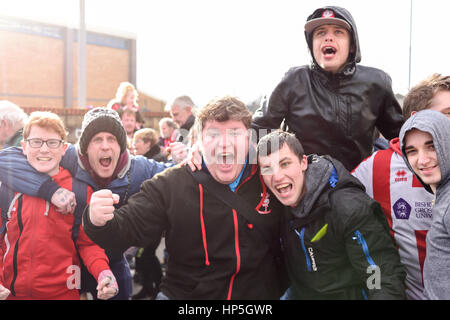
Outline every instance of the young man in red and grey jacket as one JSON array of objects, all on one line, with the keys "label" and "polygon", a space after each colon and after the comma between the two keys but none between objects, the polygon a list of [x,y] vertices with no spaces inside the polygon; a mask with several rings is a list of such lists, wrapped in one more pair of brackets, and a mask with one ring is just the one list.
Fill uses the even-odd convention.
[{"label": "young man in red and grey jacket", "polygon": [[285,288],[280,279],[285,273],[279,263],[281,204],[270,195],[262,180],[255,160],[249,154],[250,145],[248,129],[251,123],[251,113],[241,101],[230,96],[208,103],[199,113],[194,128],[203,156],[203,170],[193,173],[189,167],[176,167],[168,169],[143,183],[140,191],[129,198],[128,204],[114,210],[113,204],[120,200],[109,190],[99,190],[92,195],[90,206],[83,214],[83,227],[89,237],[104,248],[157,245],[164,230],[169,257],[167,273],[162,281],[157,299],[279,299]]},{"label": "young man in red and grey jacket", "polygon": [[[108,299],[117,294],[118,288],[115,278],[109,267],[109,262],[104,250],[92,242],[80,227],[77,237],[73,236],[74,215],[62,215],[55,206],[41,198],[26,195],[16,192],[7,213],[2,212],[2,234],[0,238],[0,299],[21,300],[48,300],[75,300],[80,298],[78,289],[81,281],[80,256],[88,270],[98,280],[97,295],[99,299]],[[72,177],[68,171],[60,167],[60,161],[67,147],[65,143],[66,133],[63,123],[57,115],[47,112],[36,112],[31,114],[24,128],[24,139],[21,143],[28,161],[37,171],[49,174],[56,183],[68,190],[72,189]],[[86,185],[88,200],[93,190]]]},{"label": "young man in red and grey jacket", "polygon": [[[389,149],[380,150],[365,160],[351,172],[365,185],[366,193],[381,204],[390,228],[390,232],[395,241],[399,251],[401,261],[405,266],[407,274],[406,279],[406,295],[409,300],[421,300],[425,298],[424,293],[423,271],[426,254],[426,237],[432,221],[432,208],[433,194],[426,191],[424,187],[410,170],[402,157],[399,137],[390,140]],[[443,76],[439,74],[433,74],[412,88],[404,99],[403,108],[403,115],[406,120],[420,110],[428,109],[440,111],[450,118],[450,76]]]}]

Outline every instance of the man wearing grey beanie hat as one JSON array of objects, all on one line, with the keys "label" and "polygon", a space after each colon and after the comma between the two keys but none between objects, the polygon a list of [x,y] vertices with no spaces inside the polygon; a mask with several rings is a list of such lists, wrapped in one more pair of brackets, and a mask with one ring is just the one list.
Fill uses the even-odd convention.
[{"label": "man wearing grey beanie hat", "polygon": [[115,136],[119,144],[121,150],[121,154],[125,151],[127,146],[126,133],[121,122],[121,120],[117,112],[111,109],[99,107],[100,108],[95,108],[86,113],[83,119],[81,131],[81,135],[79,141],[80,150],[83,155],[85,155],[89,143],[94,135],[100,132],[109,132]]},{"label": "man wearing grey beanie hat", "polygon": [[[105,188],[120,196],[117,208],[126,203],[131,195],[139,191],[141,183],[174,164],[157,162],[141,156],[132,157],[126,147],[126,134],[116,111],[101,107],[90,110],[86,113],[83,120],[81,138],[76,146],[69,145],[61,162],[62,166],[70,171],[73,177],[88,184],[95,190]],[[70,199],[70,206],[74,208],[76,204],[75,195],[71,192],[56,185],[48,175],[38,173],[34,168],[30,166],[21,149],[10,148],[0,153],[0,157],[2,165],[0,169],[0,181],[17,191],[28,195],[41,197],[52,203],[65,212],[58,204],[66,203],[61,198]],[[119,294],[112,299],[130,299],[132,292],[132,279],[128,264],[122,252],[106,251],[113,272],[119,287]],[[57,205],[54,201],[60,201]],[[95,290],[95,286],[89,289]]]}]

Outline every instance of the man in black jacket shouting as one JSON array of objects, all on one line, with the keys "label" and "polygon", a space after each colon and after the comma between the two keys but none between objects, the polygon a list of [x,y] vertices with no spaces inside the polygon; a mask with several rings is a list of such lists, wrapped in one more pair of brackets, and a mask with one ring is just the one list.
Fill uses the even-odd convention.
[{"label": "man in black jacket shouting", "polygon": [[282,231],[282,241],[287,268],[292,285],[286,296],[291,299],[403,299],[405,295],[404,281],[406,273],[393,242],[389,235],[387,222],[379,204],[365,194],[363,185],[345,169],[340,162],[328,156],[305,155],[301,144],[293,134],[281,131],[269,133],[260,140],[258,146],[258,161],[263,179],[267,186],[286,208],[285,222]]},{"label": "man in black jacket shouting", "polygon": [[89,210],[85,210],[83,221],[84,229],[90,238],[104,248],[127,248],[131,246],[145,247],[151,243],[158,243],[162,233],[165,232],[166,247],[169,255],[167,272],[161,283],[158,299],[278,299],[285,289],[279,279],[284,275],[282,264],[278,264],[280,251],[279,230],[282,206],[275,198],[271,197],[261,178],[255,159],[255,152],[249,152],[251,145],[248,138],[251,121],[251,114],[244,104],[236,98],[226,97],[211,102],[201,110],[193,127],[203,155],[202,170],[194,173],[187,167],[175,167],[142,183],[140,192],[130,197],[127,205],[115,211],[113,205],[119,198],[108,190],[100,190],[93,194]]},{"label": "man in black jacket shouting", "polygon": [[356,25],[350,13],[344,8],[330,6],[317,9],[309,16],[305,25],[305,36],[312,58],[311,66],[295,67],[289,70],[274,90],[268,101],[264,100],[254,115],[252,126],[256,129],[278,129],[284,119],[289,131],[293,132],[302,141],[306,154],[330,155],[343,163],[347,170],[351,170],[372,153],[374,127],[378,128],[382,135],[388,139],[397,137],[403,122],[401,109],[392,91],[390,76],[381,70],[360,65],[361,55]]}]

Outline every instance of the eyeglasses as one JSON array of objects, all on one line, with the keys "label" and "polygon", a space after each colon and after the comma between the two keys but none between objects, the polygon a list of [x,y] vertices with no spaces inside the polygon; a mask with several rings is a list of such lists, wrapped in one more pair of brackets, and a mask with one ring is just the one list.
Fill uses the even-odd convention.
[{"label": "eyeglasses", "polygon": [[44,140],[37,138],[31,138],[33,139],[28,139],[26,140],[30,146],[30,147],[35,148],[40,148],[45,143],[51,149],[57,149],[64,141],[65,140],[53,139]]}]

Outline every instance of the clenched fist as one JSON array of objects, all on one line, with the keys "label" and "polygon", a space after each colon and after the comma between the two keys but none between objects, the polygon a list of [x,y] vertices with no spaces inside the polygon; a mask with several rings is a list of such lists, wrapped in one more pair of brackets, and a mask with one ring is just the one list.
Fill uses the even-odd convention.
[{"label": "clenched fist", "polygon": [[113,213],[115,209],[113,205],[118,203],[120,198],[118,194],[114,194],[109,190],[103,189],[93,193],[91,197],[89,208],[89,217],[92,224],[96,226],[104,226],[109,220],[113,219],[114,215]]}]

